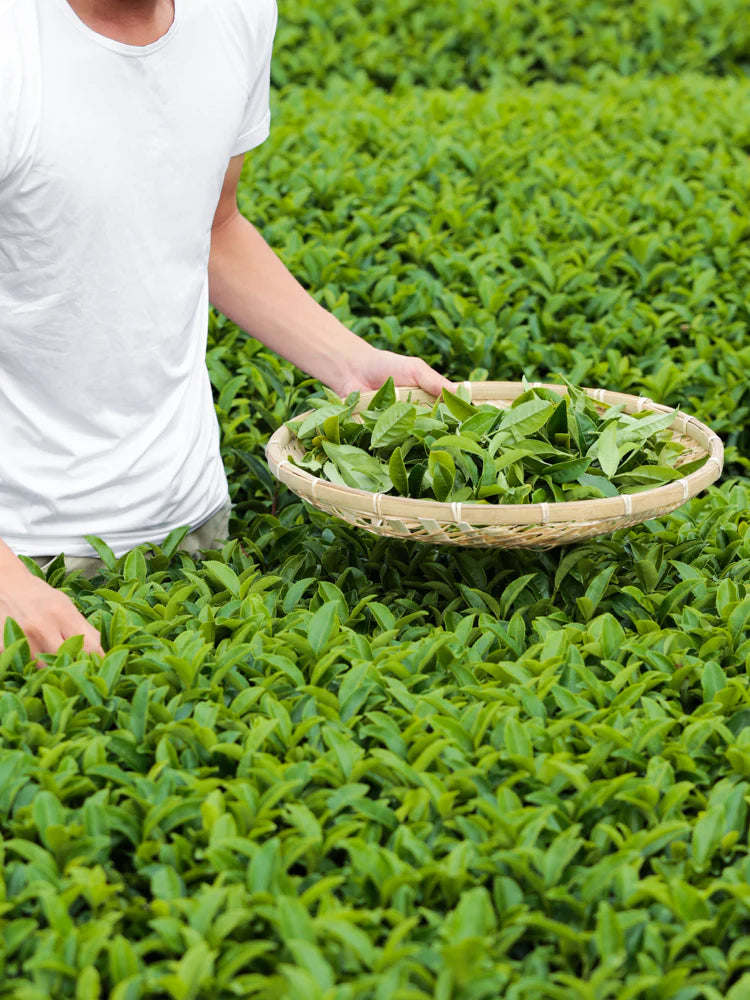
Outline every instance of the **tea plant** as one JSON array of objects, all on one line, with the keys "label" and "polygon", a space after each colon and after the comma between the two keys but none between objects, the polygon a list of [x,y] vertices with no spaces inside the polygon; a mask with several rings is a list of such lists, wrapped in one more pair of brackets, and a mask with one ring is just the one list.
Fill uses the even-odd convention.
[{"label": "tea plant", "polygon": [[512,79],[526,84],[545,79],[587,84],[609,73],[673,74],[693,71],[745,75],[750,64],[750,25],[744,0],[501,0],[457,0],[426,5],[418,0],[356,1],[331,0],[324,9],[307,3],[282,2],[273,80],[279,85],[325,86],[333,77],[343,77],[362,87],[365,83],[400,92],[417,85],[449,89],[463,84],[484,89],[498,80]]},{"label": "tea plant", "polygon": [[748,814],[750,795],[750,401],[747,288],[750,284],[747,21],[741,1],[496,3],[281,4],[272,138],[250,158],[240,204],[320,301],[377,345],[423,355],[454,377],[572,382],[646,395],[704,419],[726,440],[729,472],[721,482],[665,518],[553,552],[453,550],[374,538],[304,506],[272,479],[262,455],[268,436],[297,412],[327,403],[319,389],[219,316],[212,315],[208,359],[235,508],[232,541],[198,561],[177,550],[182,533],[115,559],[91,582],[55,563],[47,573],[102,630],[105,657],[86,656],[71,639],[37,671],[22,633],[9,623],[0,660],[0,1000],[300,1000],[745,1000],[750,990]]},{"label": "tea plant", "polygon": [[686,76],[670,80],[609,79],[590,89],[541,85],[532,88],[506,87],[485,93],[424,91],[394,97],[332,84],[328,91],[293,90],[279,97],[272,140],[254,162],[241,203],[293,271],[340,319],[381,347],[419,354],[453,377],[548,381],[560,372],[573,383],[645,395],[703,419],[726,441],[730,470],[750,454],[750,398],[747,288],[750,283],[750,246],[745,208],[750,180],[750,90],[739,81]]}]

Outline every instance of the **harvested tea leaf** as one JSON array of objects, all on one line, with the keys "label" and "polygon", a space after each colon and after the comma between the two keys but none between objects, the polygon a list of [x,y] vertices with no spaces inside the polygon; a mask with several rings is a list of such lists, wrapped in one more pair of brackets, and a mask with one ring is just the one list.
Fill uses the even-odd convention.
[{"label": "harvested tea leaf", "polygon": [[304,434],[308,450],[298,463],[309,471],[356,488],[440,501],[495,503],[533,503],[596,499],[637,492],[680,479],[684,473],[674,465],[685,449],[666,432],[675,415],[646,411],[631,416],[620,407],[599,408],[581,388],[566,382],[566,392],[528,385],[509,407],[471,404],[460,395],[445,390],[432,406],[397,399],[393,379],[388,379],[357,419],[353,414],[356,396],[335,405],[329,399],[306,417],[287,423],[291,430]]}]

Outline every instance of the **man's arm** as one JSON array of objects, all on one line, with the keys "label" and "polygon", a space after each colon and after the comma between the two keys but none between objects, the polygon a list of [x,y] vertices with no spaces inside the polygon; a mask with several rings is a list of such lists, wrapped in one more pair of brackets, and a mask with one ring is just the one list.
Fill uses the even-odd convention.
[{"label": "man's arm", "polygon": [[209,289],[212,304],[251,335],[310,375],[319,379],[342,397],[355,389],[377,389],[391,374],[397,384],[418,386],[435,395],[452,384],[419,359],[376,349],[351,331],[313,299],[292,275],[250,222],[238,212],[236,196],[244,155],[238,155],[230,161],[213,224],[209,268]]}]

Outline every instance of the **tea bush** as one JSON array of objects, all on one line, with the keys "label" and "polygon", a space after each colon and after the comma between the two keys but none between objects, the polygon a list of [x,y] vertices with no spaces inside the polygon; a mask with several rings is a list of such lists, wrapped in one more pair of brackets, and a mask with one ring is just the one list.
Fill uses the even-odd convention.
[{"label": "tea bush", "polygon": [[457,0],[427,4],[416,0],[330,0],[325,6],[282,0],[273,80],[281,87],[289,82],[312,88],[328,83],[332,77],[342,77],[358,83],[401,90],[415,84],[450,89],[462,84],[482,90],[498,79],[511,78],[524,83],[546,80],[583,83],[587,86],[609,72],[667,74],[694,71],[746,76],[750,65],[750,15],[745,0]]},{"label": "tea bush", "polygon": [[574,382],[642,394],[700,415],[747,458],[750,447],[749,235],[747,193],[750,182],[750,87],[744,82],[687,75],[673,80],[610,79],[594,91],[571,86],[503,87],[486,93],[427,91],[396,97],[376,92],[359,93],[340,83],[324,92],[294,89],[277,100],[273,139],[250,164],[241,204],[292,269],[344,321],[382,346],[419,354],[462,379],[476,366],[501,380],[563,372]]},{"label": "tea bush", "polygon": [[[249,159],[240,204],[316,296],[361,334],[384,347],[420,353],[452,375],[517,379],[565,375],[576,382],[649,395],[706,419],[728,442],[728,470],[722,482],[664,519],[551,552],[449,550],[375,538],[308,509],[272,480],[262,457],[265,440],[319,388],[217,315],[212,316],[208,357],[235,506],[232,541],[200,562],[178,552],[179,530],[158,549],[136,548],[89,582],[53,564],[48,574],[103,631],[106,657],[89,657],[70,639],[42,670],[33,669],[24,637],[10,624],[0,662],[0,1000],[209,1000],[569,1000],[744,1000],[750,993],[748,806],[750,798],[750,393],[748,389],[748,86],[739,73],[748,20],[740,3],[433,4],[393,0],[376,5],[283,5],[279,57],[272,138]],[[558,75],[566,86],[490,80],[499,44],[516,47],[519,81]],[[468,64],[483,91],[409,88],[432,66],[435,86],[460,83]],[[681,72],[679,76],[629,79],[600,71],[606,60],[615,68]],[[388,94],[360,73],[364,56],[384,69]],[[514,19],[517,34],[490,34],[502,16]],[[727,72],[720,80],[685,69]]]}]

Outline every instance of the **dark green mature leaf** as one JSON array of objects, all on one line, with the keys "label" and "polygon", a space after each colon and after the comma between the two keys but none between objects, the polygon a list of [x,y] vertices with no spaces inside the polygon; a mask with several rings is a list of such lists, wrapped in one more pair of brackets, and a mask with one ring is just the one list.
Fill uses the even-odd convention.
[{"label": "dark green mature leaf", "polygon": [[441,397],[450,413],[460,422],[462,422],[474,416],[478,413],[477,407],[463,399],[458,395],[443,387]]},{"label": "dark green mature leaf", "polygon": [[389,476],[396,492],[404,496],[408,495],[409,491],[408,475],[404,460],[403,454],[400,448],[396,447],[391,454],[388,467]]},{"label": "dark green mature leaf", "polygon": [[456,474],[455,461],[448,451],[434,449],[429,452],[428,471],[432,479],[433,488],[436,498],[440,501],[446,500],[454,485]]}]

